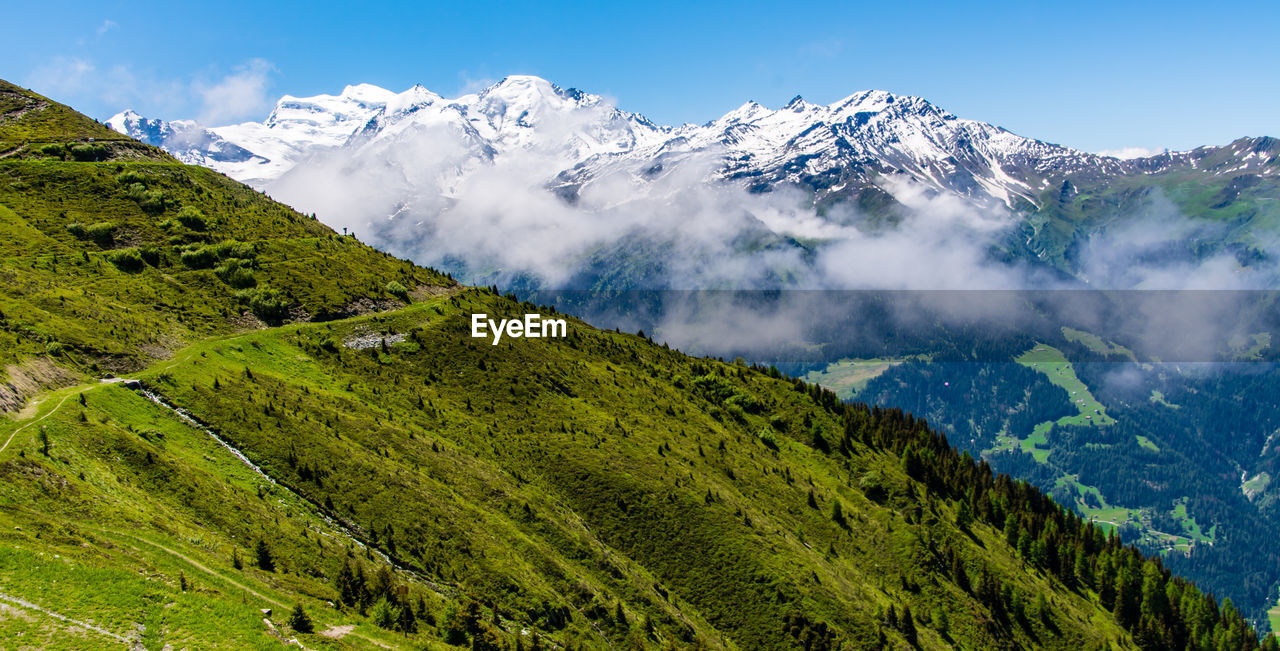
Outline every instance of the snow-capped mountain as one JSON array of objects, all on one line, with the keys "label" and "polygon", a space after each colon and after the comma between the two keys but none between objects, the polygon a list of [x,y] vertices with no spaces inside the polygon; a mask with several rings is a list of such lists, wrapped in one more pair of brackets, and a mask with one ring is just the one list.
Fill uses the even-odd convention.
[{"label": "snow-capped mountain", "polygon": [[[399,94],[370,85],[347,86],[341,94],[282,98],[265,122],[207,127],[188,120],[149,120],[127,110],[108,121],[114,129],[167,150],[181,160],[223,171],[335,226],[354,229],[389,251],[464,274],[470,280],[532,277],[584,286],[721,286],[766,285],[946,287],[971,284],[984,273],[992,287],[1018,283],[990,270],[992,253],[1054,267],[1089,283],[1096,277],[1081,269],[1094,236],[1129,216],[1160,215],[1161,229],[1184,216],[1218,218],[1242,200],[1260,224],[1274,223],[1274,188],[1280,186],[1280,142],[1264,138],[1128,160],[1094,154],[1020,136],[988,123],[960,118],[920,98],[867,90],[823,106],[798,97],[776,110],[751,101],[704,125],[664,126],[616,107],[600,96],[558,87],[536,76],[511,76],[479,92],[449,99],[417,85]],[[1262,259],[1250,220],[1196,249],[1193,257],[1231,249],[1242,260]],[[1207,204],[1168,186],[1188,180],[1218,194]],[[948,259],[931,272],[914,261]],[[1158,236],[1170,251],[1186,245]]]},{"label": "snow-capped mountain", "polygon": [[352,134],[382,110],[397,94],[369,84],[347,86],[341,94],[299,98],[287,95],[281,98],[265,121],[212,127],[206,127],[190,120],[164,121],[144,118],[129,110],[113,116],[106,123],[114,129],[142,141],[165,149],[184,162],[206,166],[253,185],[262,185],[286,172],[313,152],[343,145]]},{"label": "snow-capped mountain", "polygon": [[282,98],[265,122],[205,128],[190,121],[146,120],[127,110],[107,122],[116,130],[164,148],[186,162],[205,165],[252,184],[264,187],[316,153],[340,147],[354,159],[363,148],[383,150],[427,136],[469,154],[461,169],[472,168],[512,150],[535,150],[562,160],[562,169],[548,170],[547,181],[571,192],[602,174],[624,171],[642,177],[690,158],[718,160],[710,176],[741,180],[758,191],[780,183],[800,184],[825,193],[858,188],[880,174],[901,174],[939,190],[950,190],[980,201],[992,200],[1011,206],[1022,200],[1034,201],[1048,173],[1120,170],[1122,162],[1019,136],[982,122],[959,118],[919,98],[878,91],[859,92],[829,105],[812,104],[798,97],[775,111],[751,101],[706,125],[659,126],[639,115],[614,108],[599,96],[557,87],[535,76],[511,76],[480,92],[448,100],[418,85],[400,94],[369,85],[348,86],[340,95]]},{"label": "snow-capped mountain", "polygon": [[[820,194],[857,194],[879,177],[904,177],[934,190],[953,192],[979,203],[992,202],[1014,208],[1037,205],[1051,178],[1071,175],[1076,183],[1127,173],[1152,173],[1169,166],[1190,164],[1201,150],[1125,160],[1083,152],[1021,136],[983,122],[960,118],[920,98],[875,90],[855,93],[829,105],[813,104],[798,97],[776,111],[750,101],[708,124],[673,127],[657,125],[642,116],[617,109],[600,96],[558,87],[538,77],[517,74],[477,93],[447,99],[418,85],[400,94],[367,84],[347,86],[341,94],[301,98],[285,95],[264,122],[208,127],[186,120],[148,120],[129,110],[112,117],[107,123],[122,133],[163,148],[185,162],[207,166],[261,188],[318,154],[339,149],[342,157],[370,162],[372,150],[386,155],[398,147],[447,151],[459,174],[493,162],[494,157],[519,150],[553,156],[560,169],[543,169],[547,183],[569,197],[594,178],[620,173],[642,180],[689,160],[712,161],[706,176],[738,181],[759,192],[781,184],[804,186]],[[1235,170],[1245,172],[1266,162],[1262,157]]]}]

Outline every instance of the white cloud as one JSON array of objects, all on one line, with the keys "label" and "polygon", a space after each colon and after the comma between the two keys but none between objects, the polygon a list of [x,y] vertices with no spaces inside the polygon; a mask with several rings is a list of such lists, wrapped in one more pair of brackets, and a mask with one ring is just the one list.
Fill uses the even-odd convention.
[{"label": "white cloud", "polygon": [[98,36],[101,36],[112,29],[119,25],[114,21],[107,19],[97,28],[96,32]]},{"label": "white cloud", "polygon": [[64,56],[54,58],[33,70],[22,81],[36,91],[73,106],[102,103],[116,110],[132,108],[149,117],[170,117],[195,112],[203,122],[216,124],[249,116],[259,117],[273,104],[267,93],[274,68],[267,60],[253,59],[238,66],[230,73],[212,80],[198,77],[193,79],[159,77],[151,71],[122,65],[104,65],[82,57]]},{"label": "white cloud", "polygon": [[95,66],[91,61],[76,57],[56,57],[32,71],[26,78],[26,83],[35,91],[46,95],[57,96],[67,96],[79,93],[96,83]]},{"label": "white cloud", "polygon": [[461,81],[457,95],[464,95],[477,93],[495,84],[497,80],[484,76],[473,76],[466,71],[462,71],[458,74]]},{"label": "white cloud", "polygon": [[[564,186],[557,170],[572,169],[577,159],[566,144],[600,136],[591,129],[607,122],[600,106],[582,113],[534,112],[538,133],[516,147],[489,150],[462,120],[419,121],[380,138],[316,155],[267,186],[268,193],[386,250],[438,268],[450,268],[472,283],[586,289],[597,283],[652,289],[786,288],[837,291],[785,292],[773,311],[761,312],[759,306],[699,302],[671,311],[649,332],[683,348],[716,354],[740,346],[794,342],[814,322],[842,323],[856,336],[880,336],[875,324],[855,323],[843,298],[864,290],[890,290],[892,326],[930,325],[939,317],[990,329],[1022,327],[1026,305],[1014,294],[969,291],[1077,287],[1046,271],[993,258],[992,251],[1005,243],[1020,218],[1001,206],[985,206],[890,175],[879,178],[879,188],[900,204],[892,220],[880,221],[847,204],[818,211],[807,195],[782,189],[755,195],[736,183],[715,180],[724,152],[670,149],[659,166],[623,160],[601,166],[581,181],[573,201],[566,201],[548,188]],[[1081,277],[1097,288],[1180,289],[1252,287],[1275,268],[1245,269],[1230,255],[1190,256],[1187,241],[1219,241],[1223,235],[1177,213],[1177,207],[1157,193],[1143,207],[1115,216],[1116,226],[1102,237],[1082,242],[1078,256]],[[1224,341],[1227,310],[1208,310],[1201,322],[1181,321],[1184,341],[1139,327],[1149,322],[1164,328],[1171,320],[1133,309],[1131,332],[1153,347],[1176,342],[1188,359],[1207,354],[1209,343]],[[1089,314],[1071,302],[1075,292],[1061,292],[1062,315]],[[635,315],[610,316],[626,324]]]},{"label": "white cloud", "polygon": [[200,108],[197,114],[200,122],[207,124],[222,124],[243,118],[260,116],[273,102],[267,93],[271,74],[275,72],[274,66],[264,59],[255,58],[239,66],[231,73],[215,81],[195,80],[191,86],[192,92],[200,100]]}]

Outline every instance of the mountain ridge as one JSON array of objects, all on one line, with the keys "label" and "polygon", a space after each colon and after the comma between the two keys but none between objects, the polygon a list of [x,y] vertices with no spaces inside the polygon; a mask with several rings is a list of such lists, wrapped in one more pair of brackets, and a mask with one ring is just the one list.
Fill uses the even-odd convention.
[{"label": "mountain ridge", "polygon": [[[876,90],[856,92],[825,106],[808,103],[798,96],[776,112],[751,101],[704,125],[659,126],[640,115],[609,107],[602,97],[573,89],[563,89],[535,76],[513,75],[479,92],[448,100],[428,90],[425,101],[413,97],[425,90],[420,85],[398,94],[368,85],[348,86],[340,96],[322,95],[307,99],[284,95],[263,125],[267,130],[287,124],[280,113],[300,104],[324,108],[329,115],[345,115],[332,106],[334,98],[353,102],[358,90],[371,97],[358,114],[366,123],[358,127],[355,116],[342,129],[348,137],[380,131],[394,117],[440,105],[493,117],[494,98],[518,108],[516,122],[558,100],[583,108],[607,107],[603,120],[625,122],[624,139],[613,147],[586,148],[575,153],[575,165],[597,155],[630,154],[647,159],[677,150],[684,141],[693,149],[720,146],[758,158],[762,156],[749,145],[763,144],[779,158],[783,149],[801,149],[803,156],[823,157],[849,145],[849,129],[865,126],[874,114],[886,113],[899,122],[910,113],[930,121],[934,128],[948,121],[962,126],[951,142],[933,137],[918,126],[907,133],[889,133],[883,142],[861,149],[854,147],[848,154],[857,157],[875,156],[911,164],[903,169],[922,181],[937,181],[950,147],[967,139],[982,139],[995,144],[972,161],[990,166],[996,157],[1037,156],[1070,159],[1075,166],[1114,165],[1099,162],[1103,157],[1016,136],[1000,128],[959,118],[919,98]],[[983,192],[1011,204],[1015,196],[1033,200],[1032,188],[984,178]],[[722,174],[729,177],[746,169],[779,175],[779,179],[796,180],[798,175],[782,169],[787,160],[767,160],[761,166],[745,165],[727,167]],[[154,136],[131,125],[123,112],[108,121],[113,127],[162,147],[168,140],[164,135]],[[248,138],[247,123],[205,130],[230,142]],[[267,174],[252,174],[227,168],[220,170],[251,181],[274,178],[283,172],[274,166]],[[886,155],[889,142],[911,138],[916,148],[898,149],[896,157]],[[336,137],[309,141],[300,137],[301,147],[329,147],[341,144]],[[827,173],[837,162],[829,161],[810,172],[820,175]],[[491,124],[497,137],[489,140],[504,143],[502,125]],[[186,162],[202,163],[196,154],[188,154]],[[209,162],[217,169],[219,160]]]},{"label": "mountain ridge", "polygon": [[[915,215],[966,213],[977,226],[962,238],[988,238],[996,227],[1006,232],[984,246],[997,253],[986,261],[1020,261],[1051,268],[1087,286],[1110,281],[1091,271],[1081,251],[1108,229],[1133,223],[1156,211],[1228,232],[1221,240],[1195,244],[1193,255],[1238,255],[1242,266],[1264,260],[1271,241],[1245,231],[1275,229],[1280,191],[1280,140],[1264,137],[1133,159],[1107,157],[1020,136],[1000,127],[957,116],[920,98],[863,90],[824,106],[797,97],[775,111],[750,101],[705,124],[661,125],[616,107],[601,97],[525,75],[509,77],[480,91],[449,100],[418,85],[402,93],[352,85],[345,96],[285,97],[265,122],[208,128],[179,120],[157,130],[121,113],[110,121],[116,128],[166,149],[188,163],[206,165],[320,216],[330,224],[372,231],[379,246],[450,270],[447,254],[429,249],[432,233],[468,236],[468,223],[493,219],[493,198],[518,190],[525,205],[555,197],[538,211],[572,236],[550,244],[551,258],[570,267],[549,275],[540,269],[556,262],[528,260],[477,242],[472,255],[481,271],[471,282],[523,282],[521,276],[545,276],[535,287],[582,275],[574,266],[634,235],[625,222],[643,230],[652,214],[671,219],[650,237],[673,237],[673,245],[709,237],[706,245],[685,255],[714,259],[741,254],[722,247],[743,232],[708,235],[709,230],[758,227],[715,223],[744,212],[756,226],[761,213],[791,213],[761,226],[780,241],[836,241],[883,233]],[[718,193],[725,203],[698,219],[668,213],[683,202],[707,205]],[[807,251],[796,249],[786,274],[804,278]],[[669,280],[674,286],[722,285],[715,276]]]}]

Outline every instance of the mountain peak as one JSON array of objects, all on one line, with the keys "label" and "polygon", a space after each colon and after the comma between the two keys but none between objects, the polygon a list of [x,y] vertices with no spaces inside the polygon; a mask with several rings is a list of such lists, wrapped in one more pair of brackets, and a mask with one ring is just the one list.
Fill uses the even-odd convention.
[{"label": "mountain peak", "polygon": [[345,86],[339,97],[352,99],[365,102],[374,101],[385,101],[396,94],[392,91],[386,89],[372,84],[364,83]]},{"label": "mountain peak", "polygon": [[766,113],[772,112],[770,110],[754,100],[749,100],[738,107],[711,123],[729,123],[747,121]]},{"label": "mountain peak", "polygon": [[480,92],[480,98],[499,97],[510,100],[520,98],[531,99],[539,97],[561,97],[566,94],[559,87],[545,79],[534,75],[510,75]]},{"label": "mountain peak", "polygon": [[134,124],[146,120],[132,109],[126,109],[105,120],[106,125],[123,134],[128,134],[128,129],[127,125]]},{"label": "mountain peak", "polygon": [[[656,158],[676,152],[732,153],[718,174],[750,176],[759,183],[805,183],[856,161],[860,170],[873,160],[877,169],[903,173],[933,188],[954,190],[979,201],[1036,201],[1032,187],[1048,169],[1094,170],[1098,161],[1086,155],[1023,138],[977,121],[960,120],[920,98],[877,89],[858,91],[830,105],[814,104],[798,95],[776,110],[751,100],[710,122],[673,129],[617,109],[600,96],[558,86],[534,74],[509,75],[478,92],[446,99],[418,84],[398,94],[368,83],[346,86],[340,95],[284,96],[265,123],[211,128],[213,133],[257,156],[211,159],[175,143],[187,161],[213,165],[236,178],[263,181],[277,178],[318,148],[352,147],[352,154],[365,143],[399,143],[414,138],[459,138],[458,151],[472,152],[479,161],[490,161],[493,152],[528,151],[557,152],[572,164],[623,169],[632,163],[650,169]],[[953,169],[946,178],[937,177],[937,169]],[[169,142],[167,134],[158,132],[153,140]]]},{"label": "mountain peak", "polygon": [[798,94],[787,103],[783,108],[785,109],[798,110],[813,106],[805,100],[802,96]]},{"label": "mountain peak", "polygon": [[543,78],[537,75],[517,74],[513,74],[505,77],[492,86],[496,87],[532,86],[549,87],[554,87],[554,84]]},{"label": "mountain peak", "polygon": [[854,93],[829,105],[830,109],[838,112],[855,111],[862,111],[877,112],[882,110],[901,99],[892,93],[887,91],[873,89]]},{"label": "mountain peak", "polygon": [[546,79],[533,75],[509,75],[496,83],[486,88],[480,92],[480,98],[492,95],[508,96],[517,95],[529,95],[554,96],[562,94],[561,89]]},{"label": "mountain peak", "polygon": [[511,75],[480,92],[476,98],[474,106],[480,113],[490,116],[504,115],[514,118],[514,123],[530,127],[538,116],[549,112],[558,113],[602,103],[602,98],[573,89],[563,89],[544,79],[533,75]]},{"label": "mountain peak", "polygon": [[411,110],[423,106],[428,106],[444,98],[419,84],[416,84],[405,91],[394,96],[386,102],[384,114],[391,115]]}]

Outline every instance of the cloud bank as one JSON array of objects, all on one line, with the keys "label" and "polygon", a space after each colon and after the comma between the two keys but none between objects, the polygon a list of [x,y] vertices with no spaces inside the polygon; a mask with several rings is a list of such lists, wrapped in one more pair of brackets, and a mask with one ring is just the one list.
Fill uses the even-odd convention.
[{"label": "cloud bank", "polygon": [[[317,154],[265,188],[269,194],[396,255],[452,272],[468,282],[523,290],[587,290],[611,300],[617,290],[699,291],[695,299],[671,293],[651,312],[585,300],[578,304],[597,324],[645,330],[687,350],[721,355],[744,349],[788,351],[841,338],[873,344],[917,329],[928,337],[937,323],[990,332],[1030,332],[1050,321],[1128,337],[1139,353],[1208,360],[1239,327],[1234,318],[1251,300],[1241,292],[1221,294],[1211,306],[1202,297],[1173,302],[1156,290],[1243,290],[1275,287],[1275,242],[1263,245],[1270,255],[1247,265],[1229,249],[1205,255],[1197,243],[1226,241],[1225,227],[1187,218],[1158,191],[1112,217],[1101,233],[1076,243],[1074,278],[1067,278],[1032,259],[1001,256],[1018,234],[1024,216],[892,176],[880,177],[875,185],[896,202],[889,214],[864,212],[851,203],[817,207],[810,193],[784,187],[755,194],[738,182],[716,180],[723,163],[722,152],[675,153],[644,169],[621,159],[584,180],[559,173],[577,165],[569,146],[602,117],[588,111],[567,116],[540,116],[539,137],[497,152],[456,122],[414,124],[391,138],[376,139]],[[1025,298],[1009,290],[1078,291],[1084,289],[1134,290],[1123,306],[1061,294],[1028,312]],[[712,297],[708,290],[787,290],[779,301],[740,300],[732,294]],[[816,320],[846,325],[818,332],[811,326]]]}]

